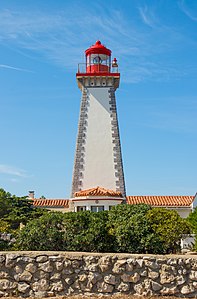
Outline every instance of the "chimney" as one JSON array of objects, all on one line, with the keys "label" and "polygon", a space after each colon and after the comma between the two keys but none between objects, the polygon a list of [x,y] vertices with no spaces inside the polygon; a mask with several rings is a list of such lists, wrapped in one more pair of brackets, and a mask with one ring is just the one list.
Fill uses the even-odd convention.
[{"label": "chimney", "polygon": [[34,199],[34,191],[29,191],[29,197],[30,199]]}]

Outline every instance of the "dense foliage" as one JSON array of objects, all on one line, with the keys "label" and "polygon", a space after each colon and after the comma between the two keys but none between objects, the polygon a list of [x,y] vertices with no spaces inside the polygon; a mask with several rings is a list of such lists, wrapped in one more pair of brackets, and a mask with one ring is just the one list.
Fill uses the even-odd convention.
[{"label": "dense foliage", "polygon": [[35,218],[39,217],[45,213],[46,213],[46,209],[45,211],[41,209],[33,207],[31,200],[27,199],[27,197],[18,197],[7,192],[3,189],[0,188],[0,250],[7,250],[12,248],[12,244],[16,235],[20,225],[25,225],[29,221]]},{"label": "dense foliage", "polygon": [[164,209],[154,209],[147,205],[118,205],[111,210],[96,213],[87,211],[78,213],[70,212],[63,214],[59,212],[51,212],[39,218],[29,222],[21,231],[17,240],[17,249],[26,250],[54,250],[77,251],[106,252],[119,252],[142,253],[166,253],[175,252],[179,250],[181,235],[189,233],[189,227],[186,221],[179,216],[177,212]]},{"label": "dense foliage", "polygon": [[7,192],[4,189],[0,189],[0,219],[5,221],[9,224],[11,229],[15,229],[19,228],[20,224],[25,224],[30,220],[39,217],[45,213],[45,211],[39,208],[37,208],[33,207],[32,203],[31,199],[30,201],[27,197],[18,197]]},{"label": "dense foliage", "polygon": [[109,230],[108,211],[98,212],[99,213],[87,211],[83,212],[75,213],[73,212],[64,214],[64,230],[65,250],[80,251],[89,251],[104,252],[108,252],[113,251],[114,243],[114,236],[110,235]]},{"label": "dense foliage", "polygon": [[48,213],[37,219],[31,221],[21,230],[19,234],[15,245],[15,249],[22,250],[50,250],[63,250],[63,214],[59,212],[55,213]]},{"label": "dense foliage", "polygon": [[10,226],[9,226],[8,222],[4,221],[5,220],[0,219],[0,237],[1,235],[0,240],[0,250],[8,250],[9,248],[9,240],[6,240],[6,235],[9,231]]},{"label": "dense foliage", "polygon": [[162,252],[162,245],[160,240],[157,235],[154,235],[153,231],[146,217],[147,212],[151,209],[151,207],[142,203],[141,205],[119,205],[109,211],[109,219],[110,233],[115,237],[115,241],[114,248],[116,252],[144,253],[158,253]]},{"label": "dense foliage", "polygon": [[188,220],[191,226],[192,230],[192,232],[196,235],[195,242],[194,246],[196,251],[197,251],[197,206],[192,213],[190,213],[189,217],[188,215]]},{"label": "dense foliage", "polygon": [[182,236],[186,234],[190,234],[190,227],[187,221],[179,216],[179,214],[175,211],[162,208],[156,208],[149,210],[146,216],[154,233],[154,234],[158,236],[162,243],[164,253],[174,253],[178,251],[179,249],[180,244],[179,242]]},{"label": "dense foliage", "polygon": [[[25,197],[17,197],[1,189],[0,190],[0,250],[16,249],[19,250],[56,250],[102,252],[118,252],[141,253],[170,253],[180,251],[180,242],[181,236],[190,233],[189,223],[186,220],[181,218],[176,211],[169,210],[162,208],[153,208],[145,204],[137,205],[118,205],[110,210],[96,213],[88,211],[75,213],[69,212],[64,214],[60,212],[48,212],[38,208],[33,207],[32,202]],[[192,225],[193,230],[197,233],[197,209],[190,215],[189,220]],[[23,229],[19,230],[20,224],[24,225]],[[15,242],[9,240],[10,234]]]}]

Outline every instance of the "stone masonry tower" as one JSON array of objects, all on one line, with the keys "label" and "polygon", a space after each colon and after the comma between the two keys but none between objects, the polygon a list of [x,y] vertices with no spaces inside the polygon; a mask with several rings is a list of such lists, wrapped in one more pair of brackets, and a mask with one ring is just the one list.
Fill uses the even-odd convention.
[{"label": "stone masonry tower", "polygon": [[73,197],[75,192],[99,186],[108,189],[121,192],[124,198],[126,196],[122,159],[118,123],[116,106],[115,91],[119,86],[120,74],[118,71],[117,59],[115,57],[111,63],[111,50],[107,49],[99,40],[95,44],[85,51],[86,61],[84,64],[79,64],[78,71],[76,75],[78,86],[82,92],[82,97],[78,130],[74,167],[72,185],[72,192],[71,196]]}]

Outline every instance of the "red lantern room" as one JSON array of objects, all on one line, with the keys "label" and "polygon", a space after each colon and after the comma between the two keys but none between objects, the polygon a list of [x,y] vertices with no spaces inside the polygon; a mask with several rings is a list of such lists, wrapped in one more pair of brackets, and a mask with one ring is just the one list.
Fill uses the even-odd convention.
[{"label": "red lantern room", "polygon": [[97,75],[110,75],[116,73],[118,73],[118,66],[116,58],[111,62],[111,50],[102,45],[100,41],[95,41],[97,42],[85,51],[86,60],[85,64],[85,68],[84,69],[84,64],[79,64],[78,67],[78,71],[77,75],[82,74],[86,76]]},{"label": "red lantern room", "polygon": [[101,73],[103,72],[108,73],[110,72],[111,60],[111,50],[107,49],[104,45],[102,45],[100,41],[96,41],[95,45],[92,46],[85,51],[86,57],[86,72],[89,73]]},{"label": "red lantern room", "polygon": [[[90,86],[88,85],[95,86],[105,87],[106,85],[113,84],[115,89],[119,87],[120,75],[118,71],[118,65],[116,57],[111,61],[111,50],[102,45],[100,41],[95,41],[97,42],[85,51],[85,63],[78,63],[78,70],[76,75],[78,86],[81,90],[83,86]],[[101,81],[105,79],[107,78],[107,82]],[[99,85],[102,84],[102,86]]]}]

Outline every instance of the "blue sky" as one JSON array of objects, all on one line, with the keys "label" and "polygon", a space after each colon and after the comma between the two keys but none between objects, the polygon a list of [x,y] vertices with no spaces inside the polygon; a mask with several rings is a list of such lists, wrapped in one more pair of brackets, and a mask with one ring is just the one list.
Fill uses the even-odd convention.
[{"label": "blue sky", "polygon": [[126,185],[128,195],[194,195],[197,190],[197,18],[197,0],[149,0],[101,1],[49,0],[45,1],[31,0],[0,0],[0,134],[1,138],[0,155],[0,187],[18,195],[25,195],[30,190],[35,190],[37,198],[42,195],[52,198],[66,197],[70,195],[74,155],[81,95],[76,83],[75,75],[78,63],[84,61],[84,51],[98,39],[112,50],[112,55],[118,59],[121,76],[121,84],[116,94]]}]

